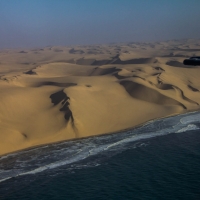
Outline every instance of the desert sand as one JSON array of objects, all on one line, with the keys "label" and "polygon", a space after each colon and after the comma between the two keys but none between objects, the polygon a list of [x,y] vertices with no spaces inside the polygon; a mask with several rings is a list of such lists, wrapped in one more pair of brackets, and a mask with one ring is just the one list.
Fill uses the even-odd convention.
[{"label": "desert sand", "polygon": [[59,46],[34,49],[8,49],[0,50],[0,155],[35,146],[44,144],[114,132],[133,127],[154,119],[187,112],[200,109],[200,67],[196,66],[184,66],[182,63],[184,59],[193,56],[200,56],[200,40],[181,40],[179,41],[171,41],[148,43],[131,43],[65,47]]}]

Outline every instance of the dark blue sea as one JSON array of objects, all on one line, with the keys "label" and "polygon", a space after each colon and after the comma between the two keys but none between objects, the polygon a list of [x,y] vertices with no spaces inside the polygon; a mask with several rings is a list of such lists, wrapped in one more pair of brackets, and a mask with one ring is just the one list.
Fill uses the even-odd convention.
[{"label": "dark blue sea", "polygon": [[49,145],[4,156],[0,158],[0,199],[11,200],[74,200],[78,199],[85,200],[102,200],[106,199],[121,200],[131,199],[136,200],[200,200],[200,112],[194,112],[188,114],[152,121],[139,128],[108,135],[72,141]]}]

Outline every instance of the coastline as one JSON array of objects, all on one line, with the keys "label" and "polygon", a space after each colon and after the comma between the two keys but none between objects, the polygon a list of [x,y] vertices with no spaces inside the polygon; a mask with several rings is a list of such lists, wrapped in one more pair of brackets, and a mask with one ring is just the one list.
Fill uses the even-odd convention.
[{"label": "coastline", "polygon": [[44,145],[28,149],[5,155],[0,158],[1,162],[0,163],[1,167],[0,174],[0,182],[6,181],[13,178],[29,175],[34,175],[46,171],[46,173],[52,173],[54,170],[67,169],[86,162],[86,163],[92,159],[104,159],[111,156],[111,157],[121,152],[139,147],[145,147],[152,143],[150,141],[160,141],[164,137],[170,137],[176,139],[181,139],[182,135],[189,137],[191,135],[186,133],[198,132],[200,128],[200,112],[196,111],[192,112],[160,119],[154,120],[152,122],[148,122],[137,128],[132,129],[111,134],[105,134],[100,136],[84,138],[76,140],[64,141],[52,144]]},{"label": "coastline", "polygon": [[122,132],[131,131],[132,131],[141,127],[148,125],[148,124],[156,122],[157,120],[166,119],[173,117],[180,116],[188,115],[194,113],[200,112],[200,108],[199,110],[195,110],[181,113],[179,113],[172,115],[167,116],[154,119],[150,120],[136,126],[128,128],[113,132],[105,133],[97,135],[88,136],[88,137],[77,138],[65,140],[50,143],[40,144],[42,145],[37,145],[22,149],[15,151],[0,155],[0,159],[5,156],[7,156],[30,150],[33,150],[38,148],[43,147],[50,145],[62,144],[63,143],[73,141],[79,141],[83,139],[99,137],[107,135],[112,135],[117,134]]}]

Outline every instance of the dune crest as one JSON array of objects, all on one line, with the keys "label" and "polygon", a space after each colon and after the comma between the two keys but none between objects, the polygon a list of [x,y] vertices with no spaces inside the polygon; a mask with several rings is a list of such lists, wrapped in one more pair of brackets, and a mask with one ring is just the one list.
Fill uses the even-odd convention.
[{"label": "dune crest", "polygon": [[183,60],[191,56],[196,56],[200,55],[199,44],[200,46],[200,40],[182,40],[180,41],[171,41],[155,43],[135,43],[103,45],[64,47],[59,46],[28,50],[29,49],[5,50],[0,51],[0,155],[8,153],[26,148],[65,140],[85,137],[109,133],[133,127],[153,119],[200,109],[200,67],[196,66],[186,66],[182,64]]}]

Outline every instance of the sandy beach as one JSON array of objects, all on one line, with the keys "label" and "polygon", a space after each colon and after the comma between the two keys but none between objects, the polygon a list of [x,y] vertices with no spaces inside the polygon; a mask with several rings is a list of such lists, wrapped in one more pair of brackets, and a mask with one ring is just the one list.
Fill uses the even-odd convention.
[{"label": "sandy beach", "polygon": [[153,119],[187,112],[195,110],[199,110],[200,98],[200,67],[196,66],[186,66],[182,64],[183,60],[189,57],[200,55],[200,40],[178,40],[176,41],[170,41],[150,43],[129,43],[85,46],[71,46],[65,47],[57,46],[34,49],[8,49],[0,50],[0,155],[42,144],[52,143],[65,140],[85,137],[113,132],[133,127]]}]

